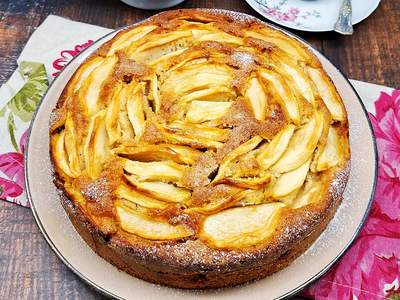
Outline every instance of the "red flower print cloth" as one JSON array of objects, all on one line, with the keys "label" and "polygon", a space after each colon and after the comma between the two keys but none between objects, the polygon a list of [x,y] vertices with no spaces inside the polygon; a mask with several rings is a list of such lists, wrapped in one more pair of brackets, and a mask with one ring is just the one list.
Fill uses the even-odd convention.
[{"label": "red flower print cloth", "polygon": [[25,187],[24,172],[24,152],[28,131],[27,129],[22,135],[19,142],[19,146],[20,152],[11,152],[0,154],[0,171],[6,175],[6,179],[0,176],[0,199],[9,198],[15,198],[19,196],[23,193]]}]

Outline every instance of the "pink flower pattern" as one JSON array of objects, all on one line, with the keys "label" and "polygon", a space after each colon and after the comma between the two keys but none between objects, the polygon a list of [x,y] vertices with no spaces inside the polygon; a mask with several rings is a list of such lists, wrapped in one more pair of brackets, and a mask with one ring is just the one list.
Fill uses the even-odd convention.
[{"label": "pink flower pattern", "polygon": [[28,131],[27,129],[21,136],[19,143],[20,152],[12,152],[0,154],[0,170],[7,178],[0,177],[0,199],[11,198],[15,198],[19,196],[23,193],[25,185],[24,174],[24,155],[25,147]]},{"label": "pink flower pattern", "polygon": [[275,5],[268,4],[268,1],[262,0],[256,0],[257,4],[258,4],[260,9],[268,16],[275,20],[290,23],[296,23],[296,25],[301,25],[300,19],[304,20],[310,18],[308,17],[320,18],[321,16],[320,12],[316,10],[312,11],[302,11],[297,7],[285,7],[287,1],[284,0]]},{"label": "pink flower pattern", "polygon": [[[400,280],[400,91],[396,89],[391,95],[382,92],[379,98],[375,103],[376,116],[370,115],[377,141],[378,151],[378,180],[375,196],[369,216],[360,234],[351,247],[333,269],[305,291],[304,295],[319,299],[354,299],[354,295],[358,300],[381,299],[400,299],[400,292],[398,284]],[[390,289],[386,288],[391,285]]]},{"label": "pink flower pattern", "polygon": [[55,70],[56,70],[52,75],[53,77],[57,76],[60,72],[70,60],[93,43],[93,40],[88,40],[88,41],[82,44],[74,45],[74,49],[66,50],[62,50],[60,53],[60,57],[53,61],[52,65]]}]

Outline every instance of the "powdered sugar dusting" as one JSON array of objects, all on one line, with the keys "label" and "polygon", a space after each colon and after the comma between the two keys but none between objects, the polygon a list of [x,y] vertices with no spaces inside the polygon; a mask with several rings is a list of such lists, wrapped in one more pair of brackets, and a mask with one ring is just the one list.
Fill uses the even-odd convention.
[{"label": "powdered sugar dusting", "polygon": [[254,60],[255,62],[253,55],[247,52],[243,51],[235,51],[231,56],[231,58],[234,64],[240,66],[241,68],[245,68],[254,64]]},{"label": "powdered sugar dusting", "polygon": [[86,185],[82,190],[82,194],[89,199],[97,201],[101,200],[102,198],[108,194],[108,183],[106,179],[107,178],[102,177]]}]

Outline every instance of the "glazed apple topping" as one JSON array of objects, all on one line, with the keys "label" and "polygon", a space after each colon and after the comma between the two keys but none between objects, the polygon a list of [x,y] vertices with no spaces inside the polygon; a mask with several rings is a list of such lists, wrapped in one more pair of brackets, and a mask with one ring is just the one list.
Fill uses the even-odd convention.
[{"label": "glazed apple topping", "polygon": [[[207,21],[203,16],[200,22],[182,17],[173,21],[174,26],[145,23],[123,31],[102,51],[85,62],[74,75],[64,93],[64,101],[56,110],[67,112],[63,120],[51,126],[51,151],[57,173],[72,198],[79,199],[80,209],[98,213],[96,220],[106,214],[109,221],[111,215],[122,232],[151,240],[162,241],[197,237],[211,247],[233,249],[253,246],[267,240],[279,225],[280,216],[283,211],[300,209],[323,200],[333,173],[346,165],[349,158],[346,114],[340,96],[314,56],[298,42],[278,31],[266,28],[252,29],[238,26],[235,32],[214,25],[212,20]],[[99,199],[89,199],[80,187],[82,182],[99,182],[108,181],[107,195]],[[196,214],[196,226],[183,222],[171,221],[171,212],[188,216]],[[102,206],[101,199],[108,199],[112,205]]]}]

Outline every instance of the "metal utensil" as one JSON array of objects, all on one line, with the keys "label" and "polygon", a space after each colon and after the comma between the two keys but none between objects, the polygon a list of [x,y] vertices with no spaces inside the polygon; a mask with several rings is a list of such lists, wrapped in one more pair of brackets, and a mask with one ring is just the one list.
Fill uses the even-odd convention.
[{"label": "metal utensil", "polygon": [[351,0],[344,0],[339,11],[339,16],[337,21],[334,27],[334,30],[339,33],[346,35],[350,35],[353,34],[352,17],[352,9]]}]

